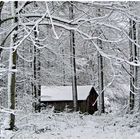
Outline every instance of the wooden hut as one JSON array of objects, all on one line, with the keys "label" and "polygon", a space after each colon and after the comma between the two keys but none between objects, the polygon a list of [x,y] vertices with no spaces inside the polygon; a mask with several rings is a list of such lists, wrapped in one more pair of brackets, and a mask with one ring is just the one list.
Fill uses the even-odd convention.
[{"label": "wooden hut", "polygon": [[[42,86],[41,89],[41,104],[42,102],[44,107],[50,106],[54,106],[54,109],[57,111],[64,111],[65,108],[72,110],[73,108],[72,90],[72,87],[70,86],[52,86],[46,87],[48,86]],[[88,85],[89,86],[77,86],[78,100],[77,104],[78,106],[78,110],[82,112],[82,113],[87,112],[90,114],[93,114],[96,110],[97,112],[97,99],[98,95],[94,88],[93,87]]]}]

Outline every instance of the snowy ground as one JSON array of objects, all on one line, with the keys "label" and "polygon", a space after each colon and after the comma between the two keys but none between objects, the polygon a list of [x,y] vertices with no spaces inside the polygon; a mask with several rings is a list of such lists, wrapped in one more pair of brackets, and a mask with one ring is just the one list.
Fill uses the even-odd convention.
[{"label": "snowy ground", "polygon": [[129,105],[127,102],[128,97],[126,95],[118,94],[123,92],[117,92],[113,89],[114,90],[108,90],[108,91],[105,98],[105,106],[106,110],[108,113],[100,115],[96,114],[92,115],[80,114],[78,112],[74,113],[65,113],[67,112],[55,113],[54,114],[53,109],[44,110],[40,113],[29,113],[32,112],[29,108],[28,104],[27,102],[25,107],[24,111],[20,111],[16,113],[16,125],[19,129],[16,131],[11,131],[7,130],[3,131],[3,137],[0,137],[0,138],[23,139],[27,138],[30,139],[48,139],[48,138],[52,139],[65,138],[65,139],[74,138],[80,139],[81,138],[89,139],[90,138],[94,139],[97,138],[132,138],[139,138],[140,140],[140,112],[139,114],[133,113],[135,114],[127,114],[127,109]]},{"label": "snowy ground", "polygon": [[134,115],[128,114],[122,115],[114,113],[115,114],[105,114],[100,116],[96,114],[97,115],[85,115],[77,113],[53,113],[52,111],[46,112],[45,111],[40,114],[32,114],[25,116],[25,114],[19,114],[21,115],[18,120],[17,122],[17,126],[20,130],[13,132],[7,130],[5,133],[6,138],[11,138],[15,139],[20,138],[20,139],[29,138],[34,139],[34,138],[38,139],[59,138],[63,138],[67,139],[72,138],[87,138],[85,139],[94,138],[140,138],[140,114],[136,114]]}]

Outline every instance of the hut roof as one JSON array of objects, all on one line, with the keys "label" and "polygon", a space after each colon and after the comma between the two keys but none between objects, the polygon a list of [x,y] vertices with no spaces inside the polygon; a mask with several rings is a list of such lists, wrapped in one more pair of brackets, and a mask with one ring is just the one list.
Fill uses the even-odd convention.
[{"label": "hut roof", "polygon": [[[50,87],[46,86],[41,86],[41,101],[72,101],[72,87],[70,86],[48,86]],[[92,85],[89,85],[85,86],[77,86],[78,101],[79,100],[86,100],[87,96],[88,96],[90,91],[92,87]]]}]

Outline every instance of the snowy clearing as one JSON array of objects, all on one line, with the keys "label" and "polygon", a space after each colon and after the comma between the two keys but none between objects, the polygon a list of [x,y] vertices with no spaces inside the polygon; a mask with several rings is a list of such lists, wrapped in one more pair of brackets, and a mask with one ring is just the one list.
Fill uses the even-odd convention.
[{"label": "snowy clearing", "polygon": [[104,1],[98,2],[98,0],[93,2],[91,1],[84,2],[80,1],[28,1],[24,2],[20,1],[0,1],[0,138],[7,139],[53,139],[65,139],[74,138],[78,139],[83,138],[87,139],[106,138],[139,138],[140,140],[140,13],[140,2],[122,1]]},{"label": "snowy clearing", "polygon": [[[87,139],[92,138],[92,139],[97,138],[132,138],[132,139],[136,138],[140,138],[140,114],[131,115],[129,114],[122,115],[118,114],[106,114],[99,116],[97,114],[93,115],[87,115],[76,113],[65,113],[67,112],[59,113],[53,113],[52,111],[46,112],[43,111],[41,114],[37,113],[35,114],[31,114],[25,117],[18,119],[17,123],[18,129],[19,127],[18,131],[5,131],[5,136],[8,136],[8,138],[19,139],[17,138],[23,139],[27,138],[34,139],[34,138],[39,139],[46,139],[51,138],[49,139],[55,138],[53,139],[63,138],[67,139],[72,138],[78,138],[76,139],[83,138]],[[19,114],[22,115],[24,114]]]}]

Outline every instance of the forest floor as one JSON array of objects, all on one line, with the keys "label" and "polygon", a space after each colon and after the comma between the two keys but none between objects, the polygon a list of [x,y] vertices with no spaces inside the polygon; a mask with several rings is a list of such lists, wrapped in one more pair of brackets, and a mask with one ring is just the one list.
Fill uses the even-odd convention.
[{"label": "forest floor", "polygon": [[78,139],[83,138],[87,139],[92,138],[92,139],[99,138],[129,138],[133,139],[136,138],[140,138],[140,114],[130,114],[114,113],[104,114],[100,116],[96,114],[92,115],[87,115],[76,113],[68,113],[64,112],[58,113],[53,113],[53,111],[44,111],[40,113],[28,114],[26,117],[25,114],[20,114],[16,124],[19,130],[15,131],[5,131],[4,133],[6,137],[4,138],[22,139],[26,138],[35,139],[53,139],[51,138],[56,139],[60,138],[65,139],[74,138]]}]

